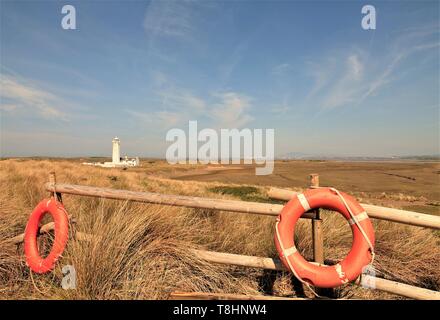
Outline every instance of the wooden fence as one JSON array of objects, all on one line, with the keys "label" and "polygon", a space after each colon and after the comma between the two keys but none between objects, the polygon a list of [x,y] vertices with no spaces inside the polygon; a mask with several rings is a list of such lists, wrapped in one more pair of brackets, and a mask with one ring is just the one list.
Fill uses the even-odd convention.
[{"label": "wooden fence", "polygon": [[[241,201],[163,194],[146,192],[137,192],[68,184],[57,184],[55,174],[52,172],[49,177],[49,182],[45,184],[45,189],[62,201],[62,193],[66,194],[150,203],[174,206],[211,209],[232,212],[277,216],[284,206],[282,205]],[[370,217],[416,226],[440,229],[440,217],[409,211],[364,204],[362,204]],[[248,256],[217,252],[198,250],[193,253],[205,260],[216,263],[263,269],[286,271],[280,260],[271,258]],[[374,289],[391,293],[415,299],[440,299],[440,292],[434,291],[380,278],[362,275],[363,279],[374,283]],[[301,218],[312,219],[312,232],[314,261],[323,264],[324,260],[322,225],[322,219],[318,208],[306,213]],[[271,188],[267,194],[272,198],[288,201],[296,194],[294,191],[276,188]],[[173,298],[203,298],[203,293],[175,293]],[[319,176],[315,174],[310,174],[310,187],[319,187]],[[229,298],[224,295],[205,294],[204,299],[214,299]],[[94,236],[76,232],[76,238],[80,240],[87,240]],[[48,232],[53,229],[53,223],[40,227],[40,233]],[[23,241],[23,234],[12,239],[15,244]],[[354,284],[360,285],[361,279],[357,279]],[[254,296],[249,299],[256,299]]]}]

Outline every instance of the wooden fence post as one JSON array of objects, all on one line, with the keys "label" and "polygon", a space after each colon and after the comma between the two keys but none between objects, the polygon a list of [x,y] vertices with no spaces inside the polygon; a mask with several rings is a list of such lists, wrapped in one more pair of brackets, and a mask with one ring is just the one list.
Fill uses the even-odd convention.
[{"label": "wooden fence post", "polygon": [[62,202],[62,196],[60,192],[56,192],[56,175],[54,171],[51,171],[49,175],[49,184],[53,186],[54,188],[54,192],[50,192],[51,196],[52,196],[58,200],[56,201]]},{"label": "wooden fence post", "polygon": [[[314,261],[320,264],[324,265],[324,242],[322,224],[322,220],[320,216],[320,210],[319,208],[312,211],[315,213],[315,218],[312,219],[312,230],[313,252],[313,257]],[[314,288],[319,295],[329,297],[334,297],[334,293],[333,289],[329,288]],[[319,174],[310,174],[310,187],[315,188],[319,187]]]},{"label": "wooden fence post", "polygon": [[[316,209],[312,211],[315,213],[315,217],[312,221],[312,225],[313,257],[315,262],[322,264],[324,264],[324,256],[323,239],[322,220],[320,217],[320,209]],[[310,187],[319,187],[319,174],[310,174]]]}]

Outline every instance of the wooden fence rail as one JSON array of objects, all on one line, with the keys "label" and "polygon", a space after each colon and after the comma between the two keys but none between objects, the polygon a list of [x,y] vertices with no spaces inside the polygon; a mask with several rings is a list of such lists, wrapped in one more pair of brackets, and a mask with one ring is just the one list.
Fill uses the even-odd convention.
[{"label": "wooden fence rail", "polygon": [[[440,217],[432,215],[419,213],[405,210],[396,209],[361,203],[362,207],[365,209],[369,216],[373,218],[385,220],[422,227],[426,227],[436,229],[440,229]],[[298,193],[291,190],[276,188],[271,188],[268,192],[268,197],[275,199],[288,201]]]},{"label": "wooden fence rail", "polygon": [[[263,269],[283,271],[287,271],[287,270],[279,259],[251,256],[217,252],[200,250],[194,250],[195,254],[202,259],[215,263],[257,268]],[[374,289],[415,299],[428,300],[440,300],[440,292],[417,287],[393,281],[367,275],[361,275],[366,283],[374,284]],[[354,283],[360,285],[360,279]]]},{"label": "wooden fence rail", "polygon": [[[175,206],[181,206],[195,208],[202,208],[263,215],[277,216],[283,208],[283,205],[231,200],[175,195],[163,194],[147,192],[139,192],[87,186],[67,184],[55,184],[48,182],[45,186],[46,190],[51,192],[111,199],[126,200]],[[380,219],[412,225],[437,229],[440,229],[440,217],[426,214],[409,211],[364,204],[362,204],[370,217]],[[293,191],[273,188],[269,192],[269,196],[277,199],[288,200],[295,194]],[[312,219],[316,217],[314,213],[308,212],[301,217]]]},{"label": "wooden fence rail", "polygon": [[[127,200],[138,202],[150,203],[174,206],[181,206],[185,207],[210,209],[244,213],[277,216],[282,209],[284,205],[232,200],[187,196],[144,192],[138,192],[106,188],[67,184],[56,184],[46,183],[45,187],[47,191],[52,192],[84,196],[106,198],[106,199]],[[316,216],[312,213],[306,213],[302,217],[311,219]]]}]

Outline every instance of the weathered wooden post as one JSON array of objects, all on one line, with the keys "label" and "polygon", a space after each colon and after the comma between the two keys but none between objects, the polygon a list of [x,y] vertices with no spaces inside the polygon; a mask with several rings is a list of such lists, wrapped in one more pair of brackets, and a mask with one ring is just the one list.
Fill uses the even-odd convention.
[{"label": "weathered wooden post", "polygon": [[56,191],[56,175],[54,171],[53,171],[49,173],[49,184],[53,186],[54,191],[49,193],[51,194],[50,195],[54,197],[57,201],[62,202],[62,197],[61,193]]},{"label": "weathered wooden post", "polygon": [[[312,219],[312,230],[313,252],[313,258],[316,263],[324,264],[324,256],[323,239],[322,220],[320,217],[320,209],[314,209],[313,211],[315,214],[315,218]],[[319,187],[319,174],[310,174],[310,188]]]},{"label": "weathered wooden post", "polygon": [[[312,219],[312,230],[313,252],[313,257],[314,261],[320,264],[324,265],[324,244],[322,224],[322,220],[320,216],[320,208],[312,210],[316,217]],[[324,288],[316,288],[316,291],[319,295],[329,297],[334,297],[333,289],[329,288],[328,289]],[[319,187],[319,174],[310,174],[310,187],[315,188]]]}]

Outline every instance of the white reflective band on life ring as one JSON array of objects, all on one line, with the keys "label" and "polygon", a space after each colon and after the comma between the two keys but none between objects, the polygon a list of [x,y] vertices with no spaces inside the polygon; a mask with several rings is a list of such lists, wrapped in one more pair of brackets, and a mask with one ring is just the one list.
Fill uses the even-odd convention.
[{"label": "white reflective band on life ring", "polygon": [[342,283],[344,283],[348,282],[348,279],[346,277],[345,272],[343,272],[342,267],[339,263],[335,265],[335,269],[339,277],[340,278]]},{"label": "white reflective band on life ring", "polygon": [[305,194],[299,193],[297,196],[297,197],[305,211],[306,212],[310,210],[311,208],[305,196],[303,195]]},{"label": "white reflective band on life ring", "polygon": [[295,253],[296,251],[297,253],[297,250],[295,246],[294,246],[292,247],[291,247],[287,249],[284,250],[284,256],[287,257]]},{"label": "white reflective band on life ring", "polygon": [[361,213],[355,216],[355,217],[348,220],[349,224],[352,225],[356,223],[369,218],[367,213],[365,211]]}]

